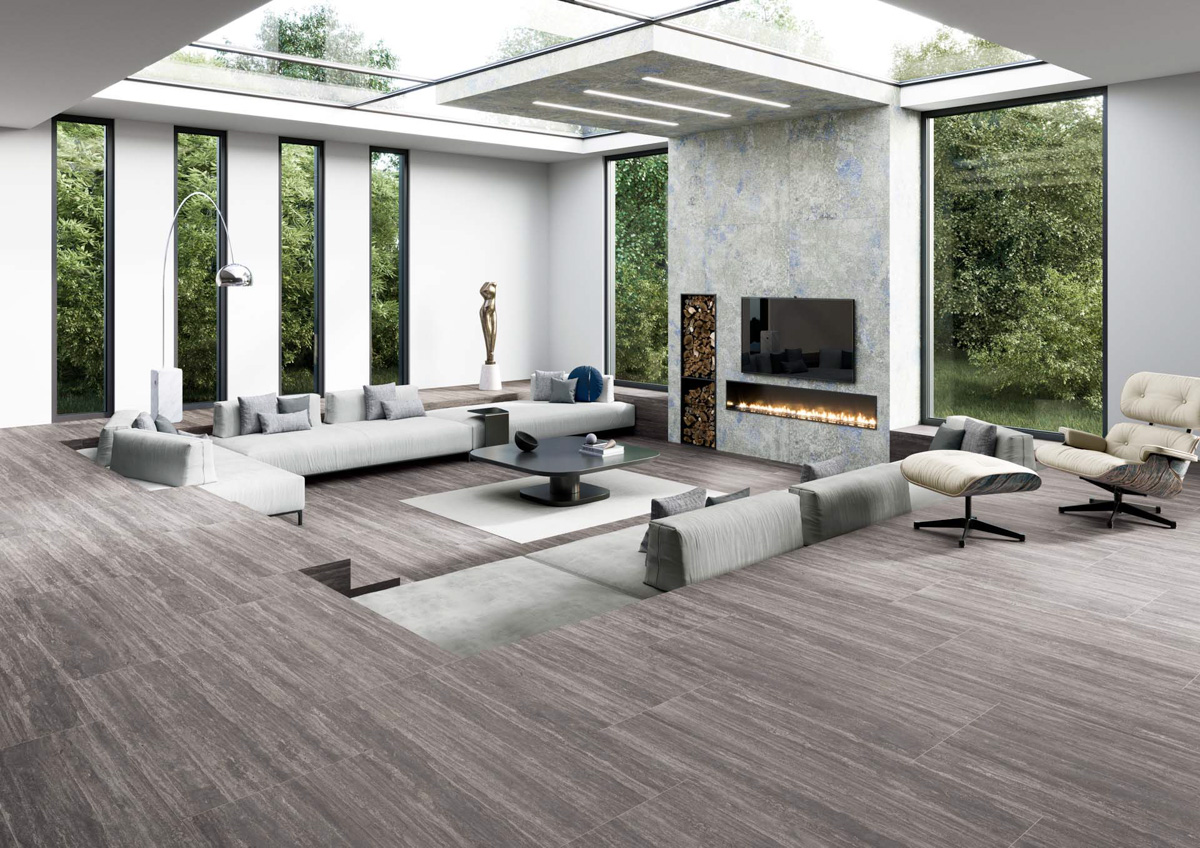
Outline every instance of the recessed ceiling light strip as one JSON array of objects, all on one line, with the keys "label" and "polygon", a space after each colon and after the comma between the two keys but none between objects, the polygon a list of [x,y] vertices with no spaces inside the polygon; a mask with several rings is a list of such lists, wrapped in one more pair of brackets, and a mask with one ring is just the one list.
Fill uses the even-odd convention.
[{"label": "recessed ceiling light strip", "polygon": [[731,114],[665,102],[591,89],[586,89],[584,94],[675,110],[724,118],[730,118]]},{"label": "recessed ceiling light strip", "polygon": [[720,90],[708,88],[661,78],[662,77],[644,76],[642,80],[666,86],[719,96],[781,109],[790,108],[790,104],[782,103]]},{"label": "recessed ceiling light strip", "polygon": [[596,115],[652,124],[676,127],[678,123],[669,121],[587,108],[542,101],[533,101],[533,105],[549,108]]}]

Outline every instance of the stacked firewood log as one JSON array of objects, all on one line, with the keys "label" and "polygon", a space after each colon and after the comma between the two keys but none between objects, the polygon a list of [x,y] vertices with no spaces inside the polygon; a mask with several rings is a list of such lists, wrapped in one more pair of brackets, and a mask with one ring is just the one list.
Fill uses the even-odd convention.
[{"label": "stacked firewood log", "polygon": [[715,401],[715,383],[709,383],[685,391],[682,419],[682,442],[711,448],[715,446],[715,434],[716,430],[715,417],[716,406]]},{"label": "stacked firewood log", "polygon": [[694,295],[685,297],[682,308],[682,377],[711,379],[715,377],[715,356],[716,330],[715,297],[708,295]]}]

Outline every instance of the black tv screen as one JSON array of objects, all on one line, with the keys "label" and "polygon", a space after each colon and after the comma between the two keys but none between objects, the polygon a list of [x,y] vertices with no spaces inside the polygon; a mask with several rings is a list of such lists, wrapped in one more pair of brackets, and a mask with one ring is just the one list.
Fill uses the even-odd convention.
[{"label": "black tv screen", "polygon": [[748,373],[773,374],[822,381],[855,382],[855,301],[850,299],[778,298],[748,298],[742,298],[741,355],[742,371]]}]

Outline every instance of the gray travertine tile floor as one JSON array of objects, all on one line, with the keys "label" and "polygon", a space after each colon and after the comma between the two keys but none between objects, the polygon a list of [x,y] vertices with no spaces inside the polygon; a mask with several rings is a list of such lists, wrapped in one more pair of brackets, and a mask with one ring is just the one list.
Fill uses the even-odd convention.
[{"label": "gray travertine tile floor", "polygon": [[[96,421],[0,432],[0,845],[138,846],[746,845],[1071,846],[1195,845],[1200,826],[1200,521],[1197,482],[1166,508],[1180,523],[1174,532],[1126,521],[1110,532],[1095,518],[1059,516],[1054,507],[1087,498],[1089,486],[1049,471],[1039,493],[980,499],[980,516],[1028,532],[1028,544],[980,539],[964,549],[900,518],[700,585],[648,599],[464,659],[295,573],[301,567],[351,556],[360,584],[394,576],[408,582],[538,551],[639,523],[639,519],[521,546],[399,505],[407,497],[504,478],[506,472],[454,460],[312,481],[305,527],[261,517],[196,490],[147,493],[83,461],[62,440],[95,435]],[[796,475],[784,466],[665,444],[647,473],[726,491],[785,487]]]}]

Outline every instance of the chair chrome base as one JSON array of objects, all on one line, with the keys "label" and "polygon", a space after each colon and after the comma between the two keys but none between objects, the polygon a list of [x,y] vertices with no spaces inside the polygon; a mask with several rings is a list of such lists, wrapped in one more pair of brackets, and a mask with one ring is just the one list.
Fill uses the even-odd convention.
[{"label": "chair chrome base", "polygon": [[971,504],[971,497],[964,498],[965,506],[964,517],[958,518],[914,522],[914,529],[933,528],[955,528],[963,531],[957,544],[961,548],[965,547],[967,538],[972,530],[977,530],[1012,539],[1021,542],[1025,542],[1025,535],[982,521],[972,515]]},{"label": "chair chrome base", "polygon": [[1085,504],[1059,507],[1059,514],[1071,513],[1108,512],[1109,516],[1106,522],[1108,528],[1113,528],[1118,515],[1123,514],[1134,516],[1176,530],[1177,523],[1161,516],[1161,507],[1155,506],[1151,510],[1124,502],[1125,495],[1138,493],[1127,493],[1119,489],[1109,489],[1114,495],[1113,499],[1091,499]]}]

